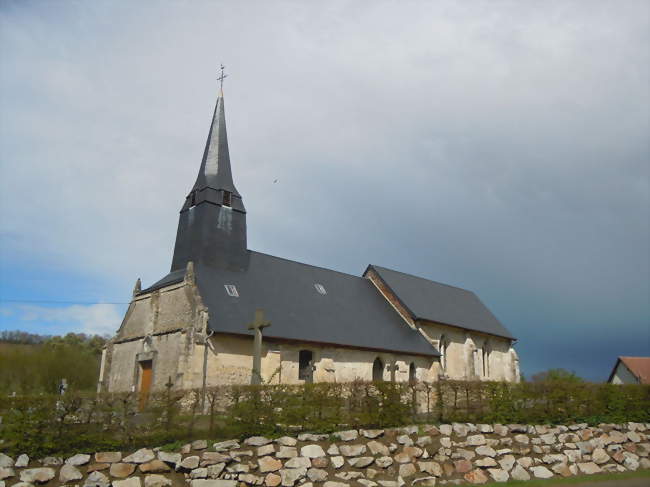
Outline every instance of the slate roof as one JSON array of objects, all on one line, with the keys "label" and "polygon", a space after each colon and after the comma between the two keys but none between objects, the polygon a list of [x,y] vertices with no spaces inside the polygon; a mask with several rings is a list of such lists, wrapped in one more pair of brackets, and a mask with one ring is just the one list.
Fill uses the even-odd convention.
[{"label": "slate roof", "polygon": [[[232,271],[199,265],[195,269],[196,279],[200,294],[209,310],[209,328],[217,332],[252,336],[246,325],[253,320],[255,309],[264,309],[265,318],[273,324],[264,330],[264,337],[307,342],[311,342],[439,357],[437,350],[417,331],[408,326],[368,279],[250,251],[249,268],[245,271]],[[182,280],[184,273],[176,272],[167,276],[142,293]],[[240,297],[230,297],[224,285],[234,285]],[[326,290],[325,296],[319,293],[313,284],[321,284]]]},{"label": "slate roof", "polygon": [[507,338],[514,339],[512,335],[487,308],[473,292],[378,266],[370,265],[367,269],[373,269],[401,302],[410,313],[413,319],[430,321],[459,327]]}]

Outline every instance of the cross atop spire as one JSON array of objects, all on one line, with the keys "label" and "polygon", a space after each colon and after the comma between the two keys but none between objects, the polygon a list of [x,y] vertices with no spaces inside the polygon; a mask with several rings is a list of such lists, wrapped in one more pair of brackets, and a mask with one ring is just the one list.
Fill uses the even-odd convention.
[{"label": "cross atop spire", "polygon": [[221,73],[217,80],[220,81],[220,96],[223,97],[223,81],[228,75],[224,73],[225,66],[222,64],[220,64],[220,69]]}]

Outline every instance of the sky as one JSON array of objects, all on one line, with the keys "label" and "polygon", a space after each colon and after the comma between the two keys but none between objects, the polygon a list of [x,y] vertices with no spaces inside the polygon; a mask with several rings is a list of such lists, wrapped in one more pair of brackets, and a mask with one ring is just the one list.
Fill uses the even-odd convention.
[{"label": "sky", "polygon": [[180,206],[196,177],[218,89],[219,63],[226,65],[225,102],[233,177],[248,210],[248,243],[250,249],[358,275],[371,263],[472,290],[516,337],[523,374],[564,367],[590,380],[605,381],[618,356],[650,355],[650,20],[650,4],[645,1],[330,1],[326,2],[244,1],[1,1],[0,6],[0,329],[49,334],[76,332],[111,334],[118,328],[137,277],[149,286],[169,271]]}]

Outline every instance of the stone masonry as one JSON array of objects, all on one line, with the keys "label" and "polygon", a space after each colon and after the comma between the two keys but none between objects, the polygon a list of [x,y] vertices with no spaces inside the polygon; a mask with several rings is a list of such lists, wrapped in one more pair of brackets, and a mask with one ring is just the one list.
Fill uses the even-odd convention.
[{"label": "stone masonry", "polygon": [[584,424],[561,426],[452,423],[439,425],[422,425],[382,430],[345,430],[330,435],[303,433],[295,437],[267,438],[259,436],[211,443],[205,440],[197,440],[174,452],[144,448],[134,452],[111,452],[79,453],[68,458],[48,457],[34,461],[23,454],[16,458],[0,453],[0,487],[32,487],[36,485],[64,485],[90,487],[237,487],[256,486],[279,487],[350,487],[359,484],[365,487],[400,487],[407,485],[426,487],[451,484],[480,484],[492,481],[522,480],[650,469],[650,423],[600,424],[595,428]]}]

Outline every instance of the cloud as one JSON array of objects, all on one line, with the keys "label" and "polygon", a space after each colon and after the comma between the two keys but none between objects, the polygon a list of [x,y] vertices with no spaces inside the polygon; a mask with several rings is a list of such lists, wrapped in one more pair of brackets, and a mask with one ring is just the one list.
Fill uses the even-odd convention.
[{"label": "cloud", "polygon": [[[60,298],[64,290],[95,294],[84,300],[126,301],[138,275],[147,286],[169,270],[178,211],[196,175],[215,99],[218,62],[226,64],[226,113],[234,179],[248,209],[249,248],[356,274],[371,262],[474,290],[519,339],[521,363],[556,365],[547,353],[561,340],[578,348],[586,335],[597,349],[609,341],[612,327],[620,331],[620,351],[648,341],[650,280],[649,73],[649,3],[633,0],[625,2],[532,2],[329,2],[320,4],[288,2],[164,2],[129,4],[105,1],[57,4],[22,2],[6,5],[0,13],[0,104],[0,204],[2,223],[0,262],[15,287]],[[596,357],[574,364],[567,365],[593,378],[607,375]]]},{"label": "cloud", "polygon": [[65,330],[80,333],[85,333],[91,335],[113,335],[120,326],[122,315],[121,309],[117,305],[107,304],[96,304],[92,305],[73,305],[65,307],[55,308],[39,306],[18,306],[20,320],[30,322],[44,322],[45,326],[53,324],[62,325]]}]

